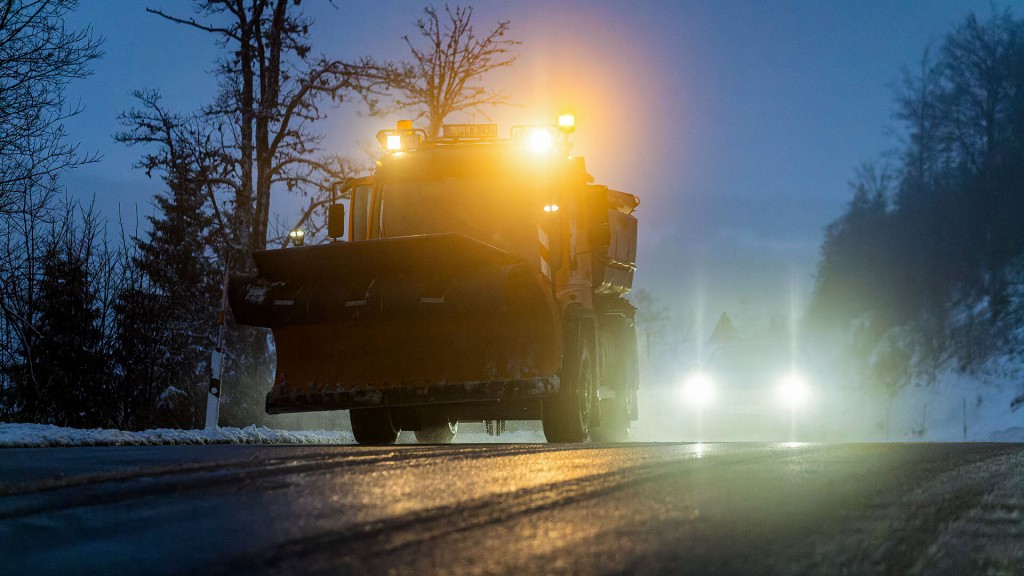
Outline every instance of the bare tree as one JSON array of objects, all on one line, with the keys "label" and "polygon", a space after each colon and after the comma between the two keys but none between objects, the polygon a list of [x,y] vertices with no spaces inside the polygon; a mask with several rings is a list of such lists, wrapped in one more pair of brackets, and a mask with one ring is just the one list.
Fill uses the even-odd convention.
[{"label": "bare tree", "polygon": [[[308,39],[311,21],[303,15],[294,0],[200,0],[193,2],[192,16],[180,16],[153,9],[147,11],[169,21],[211,35],[224,50],[215,70],[221,86],[215,100],[194,114],[176,114],[164,108],[156,91],[137,92],[140,106],[121,115],[123,131],[116,137],[126,144],[145,144],[149,148],[138,164],[150,174],[157,173],[177,195],[193,194],[201,197],[201,202],[188,202],[198,210],[209,210],[215,231],[211,238],[229,271],[244,271],[252,267],[251,251],[265,249],[270,241],[270,199],[284,193],[296,194],[309,203],[299,221],[315,228],[332,183],[350,177],[351,169],[342,158],[325,153],[318,121],[326,116],[326,106],[354,91],[371,90],[385,81],[385,71],[366,60],[352,64],[315,55]],[[258,420],[265,385],[271,376],[266,330],[229,325],[227,369],[231,381],[241,385],[230,388],[222,415],[225,422],[248,423]]]},{"label": "bare tree", "polygon": [[94,39],[89,29],[71,31],[64,26],[64,16],[78,5],[72,0],[0,0],[0,279],[0,417],[17,415],[23,406],[13,389],[12,375],[16,367],[25,367],[31,379],[36,360],[28,343],[38,336],[36,308],[44,245],[58,215],[53,210],[59,175],[67,169],[96,160],[96,156],[80,156],[76,144],[67,142],[63,121],[79,110],[66,107],[65,89],[70,81],[89,75],[88,63],[100,56],[100,40]]},{"label": "bare tree", "polygon": [[187,185],[201,194],[203,202],[198,205],[209,207],[220,236],[228,235],[229,225],[222,200],[217,192],[224,187],[233,187],[232,158],[224,153],[226,145],[224,133],[217,126],[207,123],[202,115],[173,113],[162,106],[160,93],[154,90],[137,90],[132,93],[141,106],[119,115],[119,121],[125,129],[115,135],[115,140],[127,145],[150,145],[149,149],[135,165],[151,177],[156,172],[170,185]]},{"label": "bare tree", "polygon": [[508,94],[489,90],[479,83],[487,72],[513,64],[517,57],[510,50],[521,42],[506,38],[510,27],[510,21],[499,21],[495,28],[482,37],[476,34],[472,21],[473,7],[451,7],[445,4],[443,19],[432,5],[424,8],[425,17],[415,22],[421,41],[416,43],[408,36],[403,36],[412,57],[411,61],[392,65],[389,76],[389,86],[396,94],[388,107],[371,98],[367,99],[372,113],[381,114],[402,110],[411,110],[417,113],[416,118],[427,118],[427,133],[432,138],[437,136],[446,117],[453,112],[466,111],[482,111],[484,107],[508,104]]},{"label": "bare tree", "polygon": [[[66,169],[95,160],[97,156],[80,156],[76,144],[67,142],[63,121],[79,111],[66,106],[65,88],[71,80],[89,75],[88,63],[101,55],[99,48],[101,41],[93,38],[89,29],[72,31],[65,28],[64,16],[78,5],[75,0],[0,0],[0,217],[47,203],[57,184],[56,177]],[[34,205],[26,205],[29,199]]]},{"label": "bare tree", "polygon": [[313,129],[313,124],[324,117],[323,101],[338,102],[351,90],[368,90],[385,79],[369,62],[347,63],[313,55],[307,36],[312,22],[300,13],[292,0],[204,0],[194,4],[194,11],[202,19],[177,17],[158,10],[146,10],[170,21],[215,35],[224,47],[226,55],[217,66],[222,88],[216,102],[203,110],[204,121],[215,128],[220,139],[222,159],[228,171],[213,176],[210,182],[229,194],[232,249],[238,254],[267,247],[271,196],[275,190],[287,190],[307,198],[321,198],[329,194],[331,183],[346,176],[346,167],[337,157],[324,154],[321,147],[322,135]]}]

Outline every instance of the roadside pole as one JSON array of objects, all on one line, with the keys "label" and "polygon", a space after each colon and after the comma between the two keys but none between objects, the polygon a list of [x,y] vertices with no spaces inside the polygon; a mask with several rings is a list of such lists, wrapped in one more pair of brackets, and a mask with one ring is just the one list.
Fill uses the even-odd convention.
[{"label": "roadside pole", "polygon": [[215,351],[211,353],[210,375],[205,423],[205,429],[210,430],[217,428],[219,419],[219,403],[222,387],[221,381],[223,370],[223,348],[226,325],[227,292],[228,274],[225,272],[222,288],[222,294]]}]

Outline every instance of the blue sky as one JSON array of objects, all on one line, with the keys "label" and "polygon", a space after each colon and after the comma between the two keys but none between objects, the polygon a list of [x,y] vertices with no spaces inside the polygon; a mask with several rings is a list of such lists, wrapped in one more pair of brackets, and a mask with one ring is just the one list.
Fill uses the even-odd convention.
[{"label": "blue sky", "polygon": [[[893,92],[902,68],[914,66],[929,41],[937,41],[971,10],[987,17],[988,0],[822,1],[733,1],[625,2],[603,0],[552,2],[474,1],[477,29],[489,28],[501,18],[512,21],[512,37],[522,41],[516,65],[492,77],[492,85],[505,89],[518,106],[493,113],[500,126],[544,120],[566,106],[578,115],[575,153],[585,156],[598,181],[642,197],[639,283],[671,306],[697,306],[706,317],[752,310],[761,315],[784,313],[793,298],[805,302],[813,285],[813,274],[824,227],[842,212],[849,196],[847,183],[858,164],[877,159],[900,144],[893,132]],[[83,2],[70,24],[91,26],[105,39],[105,57],[94,65],[95,75],[71,86],[70,100],[84,105],[84,112],[67,124],[72,137],[81,140],[83,150],[101,152],[105,160],[70,173],[66,181],[73,196],[95,198],[107,217],[133,230],[136,213],[146,214],[160,185],[132,167],[142,151],[113,143],[117,113],[132,107],[131,89],[160,88],[169,107],[185,112],[210,100],[217,86],[210,73],[219,50],[212,37],[144,13],[147,6],[186,16],[191,4],[180,0],[97,0]],[[405,54],[401,36],[410,33],[424,3],[392,0],[305,1],[302,6],[317,20],[313,32],[316,49],[331,57],[400,58]],[[358,159],[379,128],[396,120],[367,118],[358,105],[346,104],[333,111],[323,127],[331,147]],[[288,220],[295,203],[276,200],[274,209]]]}]

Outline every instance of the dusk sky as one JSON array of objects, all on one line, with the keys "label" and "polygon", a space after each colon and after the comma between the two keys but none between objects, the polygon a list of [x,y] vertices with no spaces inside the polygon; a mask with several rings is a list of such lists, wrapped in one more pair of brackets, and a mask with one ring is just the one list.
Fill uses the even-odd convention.
[{"label": "dusk sky", "polygon": [[[629,2],[601,1],[473,1],[477,32],[491,29],[498,20],[511,20],[511,37],[522,41],[515,65],[487,79],[490,86],[505,89],[516,106],[488,112],[505,133],[510,125],[550,121],[559,110],[570,108],[578,114],[574,153],[584,156],[597,181],[641,196],[638,284],[672,307],[698,306],[698,313],[711,318],[721,313],[785,314],[792,298],[803,303],[810,293],[824,227],[841,213],[850,196],[847,183],[860,163],[875,160],[899,145],[892,98],[903,68],[915,66],[929,41],[937,41],[971,10],[986,18],[990,12],[988,0],[874,1],[722,1]],[[94,194],[109,223],[116,227],[118,210],[128,231],[134,229],[136,212],[146,215],[161,184],[131,167],[144,150],[114,143],[118,112],[132,108],[131,89],[159,88],[169,108],[187,112],[210,102],[217,85],[210,72],[219,53],[213,36],[146,14],[146,6],[189,17],[191,3],[180,1],[85,0],[69,24],[78,27],[88,24],[106,40],[93,77],[72,84],[69,101],[83,104],[84,112],[67,126],[84,151],[99,151],[105,159],[66,176],[70,194],[88,201]],[[314,50],[341,59],[370,55],[383,60],[405,57],[402,35],[412,34],[423,3],[404,1],[336,1],[336,8],[321,0],[302,3],[314,20]],[[362,149],[372,144],[376,130],[391,126],[397,117],[367,118],[364,109],[352,102],[334,109],[323,126],[330,148],[370,163]],[[276,200],[275,209],[285,221],[294,219],[295,203]]]}]

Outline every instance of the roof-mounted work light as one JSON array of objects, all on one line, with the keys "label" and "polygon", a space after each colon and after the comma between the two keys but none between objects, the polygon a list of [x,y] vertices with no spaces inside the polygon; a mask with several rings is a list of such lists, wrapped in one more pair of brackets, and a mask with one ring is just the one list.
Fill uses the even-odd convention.
[{"label": "roof-mounted work light", "polygon": [[513,128],[512,133],[513,140],[530,152],[536,155],[547,155],[557,151],[564,147],[565,138],[560,134],[555,126],[518,126]]},{"label": "roof-mounted work light", "polygon": [[575,116],[569,112],[564,112],[557,117],[556,125],[550,125],[516,126],[512,128],[512,139],[534,154],[546,156],[558,152],[567,154],[572,146],[569,135],[575,130]]},{"label": "roof-mounted work light", "polygon": [[423,130],[413,129],[411,120],[398,120],[395,130],[383,130],[377,133],[377,138],[382,148],[385,152],[390,153],[413,150],[419,147],[425,138],[426,134]]},{"label": "roof-mounted work light", "polygon": [[563,112],[558,116],[557,123],[558,128],[560,131],[568,134],[573,132],[575,128],[575,117],[573,113],[569,112]]},{"label": "roof-mounted work light", "polygon": [[550,130],[539,127],[525,131],[524,140],[526,145],[534,154],[546,154],[553,151],[555,144],[555,139]]}]

